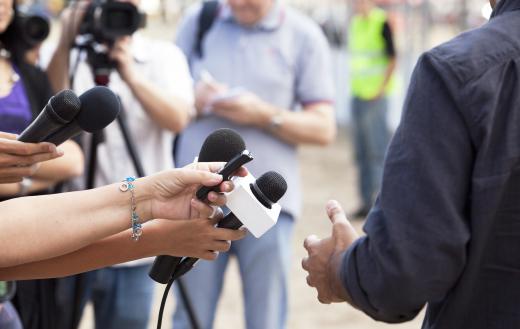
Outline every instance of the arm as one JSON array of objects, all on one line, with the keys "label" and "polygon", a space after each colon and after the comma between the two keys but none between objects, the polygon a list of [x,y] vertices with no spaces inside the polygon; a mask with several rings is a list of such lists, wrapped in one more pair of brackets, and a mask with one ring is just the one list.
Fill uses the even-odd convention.
[{"label": "arm", "polygon": [[383,37],[385,41],[385,50],[387,57],[388,55],[389,61],[387,67],[385,71],[384,79],[380,90],[375,98],[379,98],[384,94],[387,87],[391,79],[396,67],[397,63],[397,54],[395,49],[395,45],[393,36],[393,32],[389,22],[385,22],[383,29]]},{"label": "arm", "polygon": [[201,218],[199,219],[173,221],[167,220],[153,220],[143,226],[144,234],[137,244],[129,238],[130,230],[122,232],[68,254],[54,258],[32,263],[6,268],[0,268],[0,280],[23,280],[59,277],[71,275],[137,259],[160,255],[185,256],[195,257],[208,260],[214,260],[219,252],[225,252],[229,250],[230,242],[245,237],[245,232],[214,227],[219,218],[211,220]]},{"label": "arm", "polygon": [[[192,94],[191,78],[186,79],[186,75],[189,75],[186,63],[180,52],[176,53],[170,48],[163,47],[163,49],[157,46],[155,50],[160,50],[167,53],[160,53],[154,54],[155,60],[161,64],[161,74],[157,75],[157,79],[152,82],[149,76],[145,76],[140,73],[130,49],[131,41],[131,37],[125,37],[118,39],[110,53],[111,59],[118,63],[118,72],[130,89],[143,108],[158,125],[173,132],[179,132],[189,123],[189,114],[191,110],[191,105],[188,101],[177,96],[176,89],[188,90],[188,94]],[[187,79],[189,84],[187,89],[183,84],[186,84]]]},{"label": "arm", "polygon": [[[122,231],[130,226],[130,194],[121,192],[117,183],[109,186],[87,191],[13,199],[0,204],[0,212],[4,229],[0,230],[0,268],[56,257],[76,250],[104,238]],[[152,218],[185,219],[191,218],[190,203],[196,189],[201,184],[212,186],[219,184],[221,176],[207,171],[216,171],[221,167],[217,165],[197,164],[195,168],[207,168],[206,171],[187,169],[171,170],[137,180],[135,192],[137,211],[143,223]],[[212,202],[222,202],[222,197],[215,193]]]},{"label": "arm", "polygon": [[466,206],[469,194],[474,153],[466,122],[459,109],[463,107],[456,102],[450,92],[458,87],[448,70],[438,71],[443,66],[431,55],[427,54],[421,58],[413,75],[404,108],[402,121],[388,150],[380,196],[369,216],[365,226],[366,236],[356,241],[344,254],[341,270],[341,278],[355,305],[375,319],[388,322],[400,322],[413,319],[427,301],[440,300],[449,292],[461,274],[467,259],[466,251],[470,236]]}]

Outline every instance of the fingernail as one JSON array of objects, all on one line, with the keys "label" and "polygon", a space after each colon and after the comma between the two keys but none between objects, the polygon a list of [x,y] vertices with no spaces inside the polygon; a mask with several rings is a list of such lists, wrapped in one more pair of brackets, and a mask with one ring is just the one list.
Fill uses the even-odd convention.
[{"label": "fingernail", "polygon": [[214,173],[212,173],[212,180],[216,182],[218,182],[222,181],[223,178],[222,175]]},{"label": "fingernail", "polygon": [[56,149],[56,153],[60,156],[64,155],[64,151],[60,149]]},{"label": "fingernail", "polygon": [[336,208],[338,208],[339,204],[336,200],[330,200],[327,204],[326,206],[327,210],[332,210]]}]

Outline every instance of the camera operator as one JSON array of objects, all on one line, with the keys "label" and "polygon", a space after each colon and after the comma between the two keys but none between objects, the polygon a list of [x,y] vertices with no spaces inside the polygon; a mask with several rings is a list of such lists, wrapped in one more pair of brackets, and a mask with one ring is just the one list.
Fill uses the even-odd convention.
[{"label": "camera operator", "polygon": [[[141,34],[133,32],[135,18],[128,6],[138,7],[139,0],[124,2],[115,1],[107,2],[77,3],[66,9],[61,17],[62,31],[58,46],[48,67],[48,73],[55,89],[69,88],[69,67],[76,68],[75,61],[79,57],[77,68],[73,74],[73,89],[79,93],[97,84],[105,84],[120,96],[126,123],[138,157],[141,161],[145,173],[149,174],[173,167],[172,151],[174,134],[181,131],[188,124],[193,101],[192,81],[186,60],[182,52],[171,43],[145,39]],[[59,281],[61,314],[81,313],[84,306],[90,298],[94,303],[97,328],[145,328],[148,324],[154,286],[148,275],[150,260],[143,260],[84,274],[80,278],[67,278]],[[127,150],[128,146],[117,123],[113,123],[105,129],[103,141],[97,144],[91,136],[84,136],[82,141],[87,154],[92,162],[92,149],[96,150],[96,160],[92,171],[90,165],[87,174],[94,187],[108,184],[120,179],[121,173],[136,173],[133,162]],[[79,295],[75,291],[76,279],[86,283]],[[96,22],[93,7],[108,19]],[[77,56],[78,51],[86,48],[87,56]],[[126,32],[113,33],[114,26]],[[79,312],[71,312],[71,307],[80,308]],[[98,48],[107,48],[104,54]]]}]

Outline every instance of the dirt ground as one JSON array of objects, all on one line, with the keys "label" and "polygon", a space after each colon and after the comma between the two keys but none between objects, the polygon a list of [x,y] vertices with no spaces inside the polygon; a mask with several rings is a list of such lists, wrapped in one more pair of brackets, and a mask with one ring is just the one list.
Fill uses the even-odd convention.
[{"label": "dirt ground", "polygon": [[[347,211],[353,211],[357,206],[359,201],[356,191],[357,178],[352,156],[351,146],[343,130],[335,143],[328,147],[301,147],[300,155],[304,192],[304,207],[303,216],[297,223],[294,238],[292,244],[294,253],[290,274],[289,295],[290,299],[288,329],[337,329],[341,328],[366,329],[392,328],[397,329],[416,329],[420,328],[423,315],[418,316],[416,320],[410,323],[398,325],[389,325],[375,322],[360,312],[345,304],[325,305],[318,303],[315,291],[307,286],[305,280],[306,275],[300,266],[300,262],[305,253],[302,244],[305,237],[313,233],[323,238],[330,233],[330,225],[324,210],[325,202],[329,199],[334,198],[341,202]],[[215,325],[215,329],[240,329],[244,327],[241,287],[236,263],[232,262],[226,276],[225,285],[220,303],[218,307]],[[152,312],[152,318],[148,328],[156,328],[156,320],[163,289],[163,285],[157,285],[155,301]],[[171,315],[175,301],[170,294],[166,309],[162,328],[171,329]],[[89,306],[82,322],[81,329],[93,329],[92,310]],[[354,221],[354,225],[361,234],[363,221]]]}]

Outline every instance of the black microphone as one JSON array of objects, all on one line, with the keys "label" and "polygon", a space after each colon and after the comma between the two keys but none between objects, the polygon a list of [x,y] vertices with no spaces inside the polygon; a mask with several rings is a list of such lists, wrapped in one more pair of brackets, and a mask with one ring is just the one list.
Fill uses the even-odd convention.
[{"label": "black microphone", "polygon": [[[265,208],[270,209],[280,200],[287,190],[287,184],[284,178],[278,173],[274,171],[269,171],[261,176],[254,182],[249,184],[248,188],[256,200]],[[265,220],[265,213],[247,205],[243,204],[236,204],[240,209],[231,209],[236,212],[240,211],[242,220],[232,211],[227,215],[218,223],[218,227],[236,230],[243,226],[253,231],[252,233],[259,237],[255,232],[260,235],[267,230]],[[176,280],[193,268],[198,259],[189,257],[181,261],[172,276],[172,280]],[[279,213],[275,213],[277,218]]]},{"label": "black microphone", "polygon": [[[223,177],[224,180],[230,180],[231,174],[243,165],[253,159],[252,155],[246,149],[245,143],[240,135],[232,129],[223,128],[215,131],[206,138],[201,148],[197,162],[227,162],[223,169],[219,172]],[[168,283],[172,275],[182,258],[165,255],[161,255],[156,257],[153,265],[149,273],[150,278],[157,282],[164,284]],[[207,187],[203,186],[197,191],[196,195],[199,200],[205,200],[209,192],[216,189],[218,187]]]},{"label": "black microphone", "polygon": [[81,101],[72,90],[64,90],[51,97],[43,109],[34,121],[19,135],[18,140],[23,142],[34,143],[45,141],[46,137],[63,127],[73,120],[75,116],[79,113],[81,106]]},{"label": "black microphone", "polygon": [[91,133],[99,131],[103,129],[116,119],[119,114],[121,108],[119,99],[111,90],[106,87],[100,86],[96,86],[82,94],[79,98],[81,102],[81,109],[76,117],[69,123],[46,138],[45,141],[58,145],[84,131]]}]

